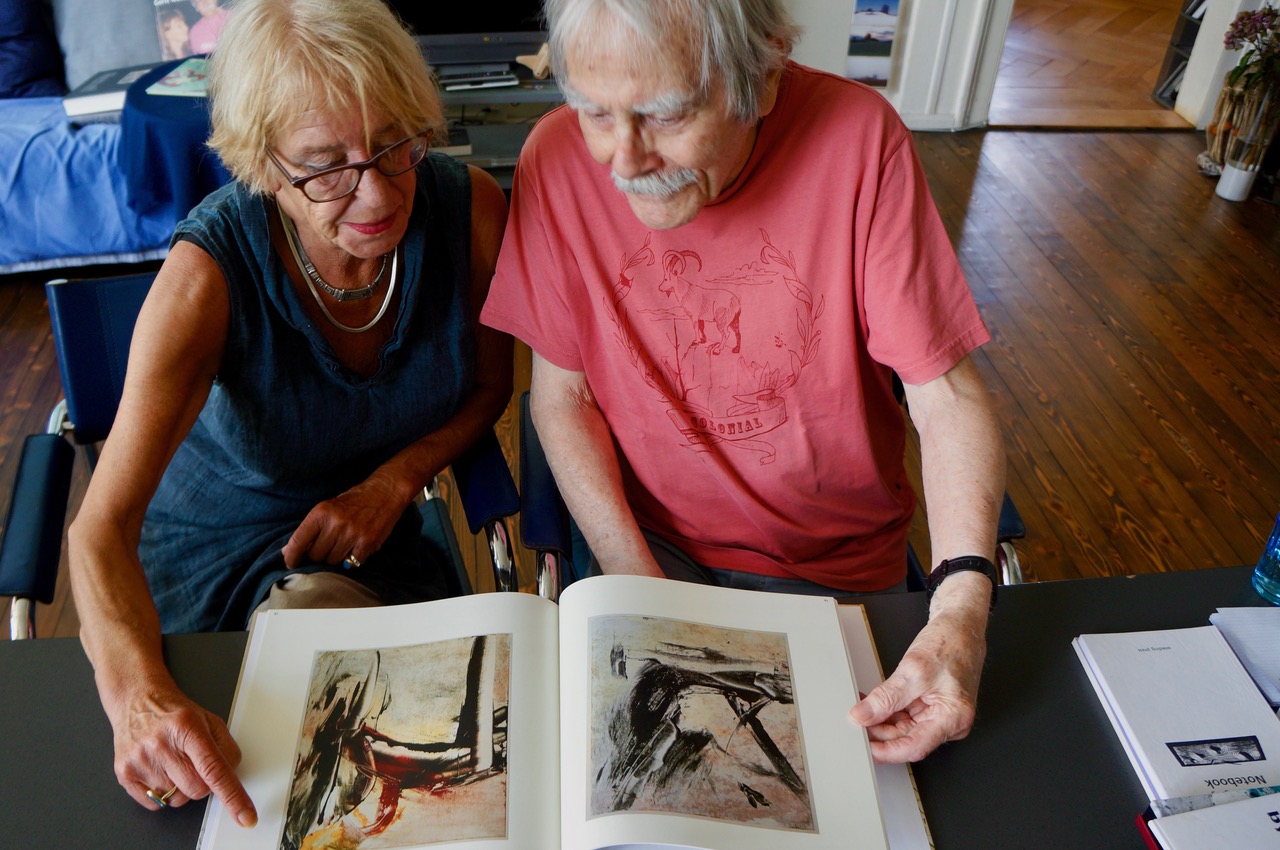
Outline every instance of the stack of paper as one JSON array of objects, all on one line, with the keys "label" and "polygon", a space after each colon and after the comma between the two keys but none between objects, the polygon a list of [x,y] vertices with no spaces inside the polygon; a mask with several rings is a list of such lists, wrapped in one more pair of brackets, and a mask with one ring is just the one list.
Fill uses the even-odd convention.
[{"label": "stack of paper", "polygon": [[1236,608],[1220,609],[1210,616],[1210,620],[1222,633],[1244,667],[1272,706],[1280,706],[1280,608]]},{"label": "stack of paper", "polygon": [[1187,629],[1081,636],[1072,643],[1158,815],[1200,808],[1247,796],[1249,789],[1272,787],[1280,780],[1280,721],[1265,701],[1218,630],[1212,626]]},{"label": "stack of paper", "polygon": [[1165,850],[1204,850],[1208,848],[1234,848],[1238,850],[1249,848],[1269,848],[1280,846],[1280,796],[1266,795],[1255,797],[1223,807],[1216,807],[1174,815],[1151,822],[1149,826],[1152,834]]}]

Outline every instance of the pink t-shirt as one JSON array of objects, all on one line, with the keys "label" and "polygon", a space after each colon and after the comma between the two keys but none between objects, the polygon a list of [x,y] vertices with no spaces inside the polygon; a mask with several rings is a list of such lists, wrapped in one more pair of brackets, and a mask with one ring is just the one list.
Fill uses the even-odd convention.
[{"label": "pink t-shirt", "polygon": [[227,8],[219,8],[217,12],[207,17],[201,17],[190,29],[188,37],[192,54],[208,54],[214,49],[229,15]]},{"label": "pink t-shirt", "polygon": [[563,369],[584,372],[617,442],[627,496],[637,520],[706,566],[806,579],[846,590],[879,589],[900,582],[905,570],[905,537],[916,502],[903,469],[904,423],[891,389],[891,368],[910,384],[938,378],[988,337],[931,198],[908,134],[893,110],[879,95],[859,84],[789,62],[774,110],[765,118],[749,161],[734,186],[683,227],[658,232],[641,225],[609,178],[609,169],[590,159],[573,111],[560,107],[537,124],[521,154],[505,241],[481,321],[525,340],[541,356]]}]

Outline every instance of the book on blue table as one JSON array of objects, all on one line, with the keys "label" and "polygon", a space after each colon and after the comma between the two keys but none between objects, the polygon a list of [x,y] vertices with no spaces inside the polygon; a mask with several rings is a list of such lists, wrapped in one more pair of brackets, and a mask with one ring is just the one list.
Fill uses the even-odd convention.
[{"label": "book on blue table", "polygon": [[207,97],[207,84],[206,59],[202,57],[192,57],[187,59],[146,88],[146,94],[151,95],[170,96]]},{"label": "book on blue table", "polygon": [[118,112],[123,109],[126,92],[129,86],[161,63],[152,63],[98,72],[63,97],[64,109],[68,117],[74,118],[100,113]]},{"label": "book on blue table", "polygon": [[249,831],[239,827],[216,801],[208,805],[200,848],[434,847],[472,850],[681,846],[717,850],[888,850],[867,736],[846,717],[858,694],[834,600],[731,590],[635,576],[600,576],[577,582],[564,592],[559,605],[528,593],[490,593],[388,608],[267,611],[254,619],[228,727],[244,753],[238,774],[258,809],[259,823]]}]

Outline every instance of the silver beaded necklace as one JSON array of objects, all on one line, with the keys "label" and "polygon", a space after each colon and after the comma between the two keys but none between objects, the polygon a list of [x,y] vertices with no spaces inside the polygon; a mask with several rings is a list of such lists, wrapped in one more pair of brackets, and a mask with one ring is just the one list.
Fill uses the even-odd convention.
[{"label": "silver beaded necklace", "polygon": [[[323,315],[335,327],[347,333],[362,333],[374,327],[382,318],[389,306],[396,286],[399,253],[398,247],[382,256],[382,265],[377,277],[370,285],[356,290],[340,290],[332,287],[322,280],[304,253],[293,223],[278,203],[277,208],[291,253],[295,261],[304,272],[304,282]],[[381,282],[388,266],[389,257],[391,278],[383,303],[374,317],[366,325],[354,327],[343,324],[331,314],[320,295],[317,285],[340,302],[365,299],[370,296]]]}]

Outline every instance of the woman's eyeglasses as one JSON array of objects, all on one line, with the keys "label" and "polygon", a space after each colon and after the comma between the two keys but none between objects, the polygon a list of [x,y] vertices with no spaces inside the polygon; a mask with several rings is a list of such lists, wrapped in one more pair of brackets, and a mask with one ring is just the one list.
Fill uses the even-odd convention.
[{"label": "woman's eyeglasses", "polygon": [[326,168],[300,177],[291,175],[274,153],[268,148],[268,156],[292,186],[300,190],[311,201],[320,203],[338,200],[354,192],[364,172],[375,167],[383,176],[392,177],[402,174],[416,167],[425,158],[433,132],[427,130],[408,137],[389,146],[365,161]]}]

